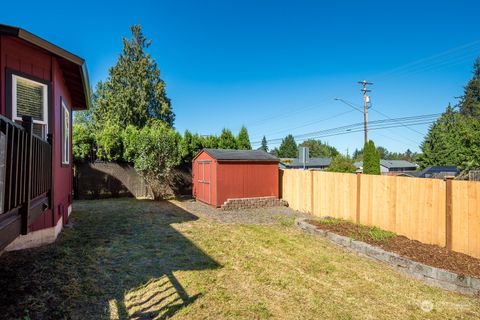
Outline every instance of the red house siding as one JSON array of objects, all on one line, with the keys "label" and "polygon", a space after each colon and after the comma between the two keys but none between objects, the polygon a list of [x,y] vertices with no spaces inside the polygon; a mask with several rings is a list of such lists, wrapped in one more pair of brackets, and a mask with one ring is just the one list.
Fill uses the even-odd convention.
[{"label": "red house siding", "polygon": [[228,198],[247,198],[273,196],[279,198],[278,178],[279,170],[277,161],[264,162],[250,161],[220,161],[213,158],[207,152],[202,151],[194,160],[192,164],[192,169],[193,197],[198,200],[219,208]]},{"label": "red house siding", "polygon": [[0,75],[0,113],[7,116],[7,105],[6,78],[7,70],[20,73],[38,78],[50,83],[49,109],[49,124],[48,129],[53,135],[52,180],[52,210],[48,210],[38,217],[36,221],[30,226],[29,231],[34,231],[55,226],[61,215],[64,215],[64,224],[67,218],[66,211],[71,202],[72,178],[72,165],[62,166],[61,161],[61,98],[65,101],[67,106],[70,111],[70,119],[72,115],[69,91],[64,82],[62,72],[56,57],[44,50],[16,38],[3,35],[0,38],[0,66],[1,70]]}]

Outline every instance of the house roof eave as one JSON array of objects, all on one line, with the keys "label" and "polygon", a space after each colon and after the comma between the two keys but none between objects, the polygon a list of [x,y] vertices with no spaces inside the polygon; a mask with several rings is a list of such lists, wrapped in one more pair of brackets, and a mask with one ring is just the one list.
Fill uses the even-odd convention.
[{"label": "house roof eave", "polygon": [[84,59],[52,43],[23,29],[18,27],[0,24],[0,34],[16,37],[45,50],[77,66],[78,66],[81,80],[85,97],[85,108],[81,108],[75,107],[74,110],[78,110],[89,109],[91,106],[91,89],[88,74],[86,63]]}]

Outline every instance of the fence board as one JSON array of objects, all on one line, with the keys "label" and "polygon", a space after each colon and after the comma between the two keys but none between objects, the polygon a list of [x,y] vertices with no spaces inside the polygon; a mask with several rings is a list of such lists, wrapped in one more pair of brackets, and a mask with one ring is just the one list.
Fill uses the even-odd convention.
[{"label": "fence board", "polygon": [[[283,197],[293,209],[311,213],[317,216],[330,216],[347,220],[356,221],[357,199],[359,194],[359,219],[362,224],[376,226],[425,243],[445,246],[446,230],[446,182],[438,179],[423,179],[406,177],[361,175],[359,179],[353,174],[333,173],[317,171],[291,170],[283,170],[282,181],[282,191]],[[468,182],[454,181],[452,188],[452,215],[453,249],[480,258],[480,182]],[[312,181],[310,175],[313,175],[313,194],[310,193]],[[361,190],[357,193],[359,185]]]},{"label": "fence board", "polygon": [[314,189],[313,214],[317,216],[330,216],[347,220],[355,221],[356,215],[356,191],[357,193],[356,179],[356,175],[348,175],[337,173],[333,173],[317,171],[312,171],[314,178]]},{"label": "fence board", "polygon": [[480,182],[458,181],[452,181],[452,249],[461,252],[480,258]]},{"label": "fence board", "polygon": [[307,212],[311,213],[311,206],[310,173],[309,171],[301,170],[284,170],[282,178],[284,182],[282,184],[282,196],[289,204],[293,208],[300,211]]}]

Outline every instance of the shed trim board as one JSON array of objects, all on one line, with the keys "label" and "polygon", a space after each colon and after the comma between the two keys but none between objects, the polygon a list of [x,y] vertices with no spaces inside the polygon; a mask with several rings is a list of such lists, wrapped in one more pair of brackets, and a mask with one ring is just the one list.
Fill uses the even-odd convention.
[{"label": "shed trim board", "polygon": [[[212,181],[211,173],[212,169],[211,167],[212,161],[208,160],[199,160],[201,161],[197,161],[198,177],[197,182],[200,184],[202,192],[203,199],[201,198],[199,199],[203,202],[210,203],[212,199],[211,181]],[[208,172],[208,180],[205,179],[205,165],[208,165],[206,164],[210,165]],[[205,185],[208,184],[208,201],[204,201],[206,193],[205,192]]]}]

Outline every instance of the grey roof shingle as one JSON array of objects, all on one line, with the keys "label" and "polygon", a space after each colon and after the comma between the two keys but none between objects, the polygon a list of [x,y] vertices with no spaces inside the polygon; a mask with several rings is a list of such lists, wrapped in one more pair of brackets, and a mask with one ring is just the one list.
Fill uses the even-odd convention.
[{"label": "grey roof shingle", "polygon": [[[417,165],[408,161],[402,160],[380,160],[380,164],[385,167],[388,168],[415,168],[418,166]],[[354,165],[358,168],[362,167],[363,165],[363,161],[357,161],[359,162],[354,162]]]},{"label": "grey roof shingle", "polygon": [[[310,158],[309,160],[306,164],[307,167],[328,167],[333,159],[326,157],[324,158]],[[286,166],[284,167],[303,167],[303,163],[300,162],[298,158],[282,158],[281,157],[280,162]]]},{"label": "grey roof shingle", "polygon": [[382,166],[383,166],[387,168],[413,168],[417,165],[408,161],[402,160],[381,160],[380,162]]},{"label": "grey roof shingle", "polygon": [[241,161],[274,162],[279,162],[278,158],[264,151],[260,150],[242,150],[220,149],[214,149],[206,148],[202,150],[213,158],[217,160],[228,161]]}]

